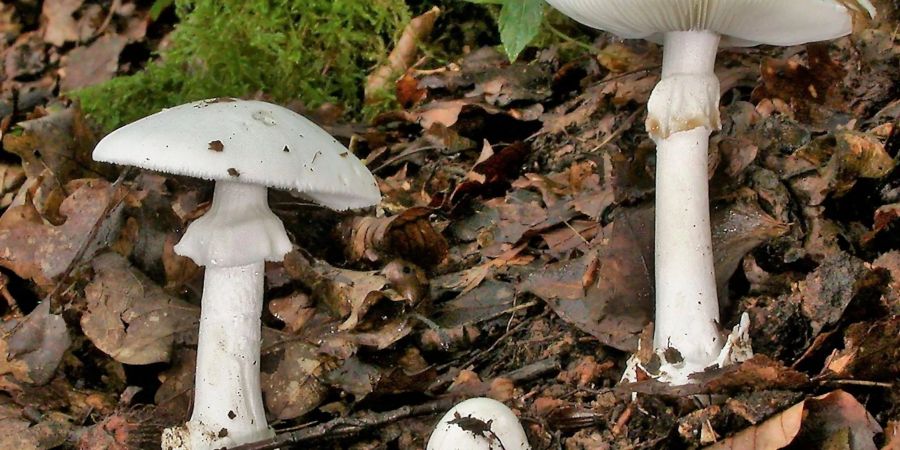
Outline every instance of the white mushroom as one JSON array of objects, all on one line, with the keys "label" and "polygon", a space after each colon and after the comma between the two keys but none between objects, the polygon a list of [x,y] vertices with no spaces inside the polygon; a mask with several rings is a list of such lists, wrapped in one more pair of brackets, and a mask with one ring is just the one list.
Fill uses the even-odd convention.
[{"label": "white mushroom", "polygon": [[263,102],[216,98],[170,108],[114,131],[95,147],[93,159],[216,181],[212,204],[207,214],[190,224],[174,251],[206,267],[201,313],[193,412],[187,425],[164,431],[163,448],[202,450],[244,444],[273,436],[267,425],[259,381],[260,346],[264,261],[280,261],[292,247],[281,220],[272,213],[267,204],[267,187],[297,190],[325,206],[340,210],[374,205],[380,201],[380,194],[373,176],[360,161],[330,135],[305,118],[283,107]]},{"label": "white mushroom", "polygon": [[426,450],[527,450],[531,448],[524,431],[516,415],[502,403],[488,398],[473,398],[457,404],[442,417],[429,439]]},{"label": "white mushroom", "polygon": [[[662,76],[649,101],[646,128],[657,145],[655,266],[656,308],[654,347],[663,359],[660,379],[677,384],[687,383],[689,375],[716,363],[728,363],[731,357],[718,358],[726,340],[721,336],[717,325],[719,320],[710,231],[707,170],[709,134],[720,127],[719,109],[719,83],[713,70],[718,46],[791,45],[836,38],[851,33],[854,19],[874,15],[874,9],[868,0],[547,0],[551,5],[584,24],[628,38],[643,38],[664,43]],[[749,353],[728,348],[729,356]],[[679,353],[680,357],[667,361],[663,355]],[[746,320],[743,327],[734,332],[738,335],[746,334]]]}]

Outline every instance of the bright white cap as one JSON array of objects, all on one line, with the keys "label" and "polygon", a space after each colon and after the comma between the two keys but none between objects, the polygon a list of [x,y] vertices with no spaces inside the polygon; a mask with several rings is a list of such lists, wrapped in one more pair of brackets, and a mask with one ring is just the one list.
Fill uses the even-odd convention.
[{"label": "bright white cap", "polygon": [[531,448],[524,431],[516,415],[502,403],[488,398],[473,398],[457,404],[442,417],[429,439],[426,450],[527,450]]},{"label": "bright white cap", "polygon": [[380,202],[380,193],[374,177],[358,159],[329,134],[304,117],[283,107],[265,102],[221,98],[195,102],[164,110],[118,129],[104,138],[93,151],[93,158],[98,161],[136,166],[147,169],[211,180],[222,180],[299,191],[323,205],[338,210],[370,206]]},{"label": "bright white cap", "polygon": [[785,46],[832,39],[849,34],[853,29],[853,15],[874,16],[874,7],[866,0],[546,0],[563,13],[588,26],[608,31],[624,38],[642,38],[660,42],[662,33],[673,31],[691,31],[708,30],[722,35],[722,44],[728,46],[749,46],[764,44]]}]

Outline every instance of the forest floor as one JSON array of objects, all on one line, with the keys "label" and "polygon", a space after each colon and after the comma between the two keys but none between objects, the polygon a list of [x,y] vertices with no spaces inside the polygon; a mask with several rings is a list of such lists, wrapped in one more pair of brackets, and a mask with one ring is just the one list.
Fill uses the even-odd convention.
[{"label": "forest floor", "polygon": [[[348,121],[335,104],[309,109],[298,102],[286,105],[307,115],[348,146],[376,175],[384,200],[371,210],[335,213],[291,193],[270,190],[270,203],[297,245],[282,263],[267,263],[261,382],[267,411],[283,448],[422,449],[439,415],[460,399],[488,395],[516,410],[535,449],[900,449],[900,8],[894,0],[882,0],[873,26],[835,42],[785,48],[763,47],[720,51],[716,70],[722,85],[722,130],[713,134],[709,166],[713,236],[723,329],[730,329],[746,311],[755,357],[740,364],[696,375],[696,384],[673,388],[650,379],[620,384],[627,358],[652,335],[654,147],[643,127],[648,96],[659,77],[661,50],[654,44],[593,33],[592,52],[530,48],[513,64],[492,43],[464,46],[452,61],[437,65],[423,52],[395,84],[399,108],[364,123]],[[94,163],[89,153],[103,135],[63,92],[134,71],[164,40],[175,18],[150,21],[145,3],[70,0],[35,9],[33,1],[0,5],[3,91],[0,97],[0,294],[3,298],[0,373],[0,448],[158,448],[160,429],[184,422],[190,414],[203,269],[172,251],[188,223],[209,209],[211,183]],[[453,12],[438,17],[434,33],[452,33]]]}]

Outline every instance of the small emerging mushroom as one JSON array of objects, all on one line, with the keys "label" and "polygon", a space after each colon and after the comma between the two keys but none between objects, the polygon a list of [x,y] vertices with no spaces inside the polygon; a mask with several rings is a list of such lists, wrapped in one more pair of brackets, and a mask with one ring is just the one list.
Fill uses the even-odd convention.
[{"label": "small emerging mushroom", "polygon": [[718,327],[719,318],[710,229],[707,169],[709,135],[720,128],[719,107],[720,88],[714,69],[718,46],[791,45],[833,39],[851,33],[855,22],[874,15],[874,7],[865,0],[546,0],[563,13],[586,25],[608,31],[624,38],[642,38],[664,43],[662,75],[649,100],[646,128],[657,145],[656,181],[655,268],[656,308],[654,347],[663,363],[657,374],[661,380],[680,385],[689,382],[689,375],[715,364],[727,364],[749,354],[749,348],[740,348],[747,331],[745,319],[729,338],[723,338]]},{"label": "small emerging mushroom", "polygon": [[375,179],[362,163],[326,132],[300,115],[282,107],[264,102],[206,100],[167,109],[114,131],[99,143],[92,154],[95,160],[196,177],[215,181],[214,197],[208,213],[190,224],[174,251],[206,267],[199,332],[193,412],[187,425],[164,431],[162,448],[202,450],[227,447],[257,441],[274,435],[267,425],[260,387],[260,348],[264,261],[280,261],[293,248],[280,219],[272,213],[267,202],[267,187],[299,191],[321,204],[339,210],[377,205],[381,198]]},{"label": "small emerging mushroom", "polygon": [[530,450],[530,446],[524,431],[516,415],[502,403],[488,398],[473,398],[457,404],[442,417],[429,439],[426,450]]}]

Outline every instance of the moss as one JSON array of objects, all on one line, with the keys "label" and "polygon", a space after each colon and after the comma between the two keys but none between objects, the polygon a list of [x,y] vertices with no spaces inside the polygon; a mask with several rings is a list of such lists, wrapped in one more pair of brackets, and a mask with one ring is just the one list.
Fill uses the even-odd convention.
[{"label": "moss", "polygon": [[387,48],[410,16],[404,0],[176,0],[176,11],[180,19],[169,46],[155,63],[138,73],[72,93],[82,104],[85,111],[105,128],[110,129],[154,112],[164,107],[216,96],[242,96],[261,91],[276,101],[301,100],[311,107],[327,102],[338,102],[351,111],[356,111],[361,104],[364,81],[367,72],[388,54]]}]

